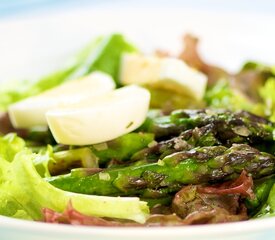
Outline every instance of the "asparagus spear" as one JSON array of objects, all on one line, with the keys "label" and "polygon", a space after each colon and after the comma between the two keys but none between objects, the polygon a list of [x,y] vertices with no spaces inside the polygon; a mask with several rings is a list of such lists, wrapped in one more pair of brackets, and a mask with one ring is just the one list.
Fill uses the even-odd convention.
[{"label": "asparagus spear", "polygon": [[146,198],[157,198],[166,196],[170,193],[177,191],[185,184],[202,184],[210,182],[229,180],[238,177],[243,168],[255,178],[258,178],[269,175],[275,172],[275,157],[267,153],[261,152],[256,149],[244,144],[235,144],[229,148],[222,146],[200,147],[186,151],[177,152],[167,156],[158,162],[113,169],[105,169],[98,173],[83,177],[79,176],[73,176],[69,174],[46,179],[53,185],[64,190],[86,194],[107,195],[115,196],[119,195],[123,196],[136,195]]},{"label": "asparagus spear", "polygon": [[[78,167],[89,168],[98,168],[99,164],[102,167],[113,160],[120,164],[127,160],[129,160],[134,153],[148,146],[154,139],[154,135],[150,133],[130,133],[110,141],[99,144],[88,146],[87,147],[67,149],[62,151],[55,151],[51,148],[41,149],[42,155],[49,156],[44,158],[38,162],[34,163],[37,169],[45,169],[45,165],[48,170],[47,174],[56,175],[60,174],[67,173],[70,169]],[[87,170],[89,173],[90,169]]]},{"label": "asparagus spear", "polygon": [[115,139],[107,142],[94,145],[91,145],[90,148],[94,154],[98,157],[100,165],[105,164],[111,161],[112,160],[114,160],[121,163],[129,160],[133,154],[147,147],[150,143],[154,141],[154,135],[151,133],[137,133],[133,132],[135,133],[129,133]]},{"label": "asparagus spear", "polygon": [[[189,129],[183,132],[178,136],[167,140],[161,141],[155,145],[144,149],[131,156],[133,160],[146,159],[150,161],[158,159],[161,159],[171,153],[179,151],[186,150],[199,146],[204,146],[223,145],[230,146],[234,143],[249,143],[255,146],[259,149],[272,153],[275,151],[275,143],[273,140],[273,123],[246,112],[235,113],[235,114],[228,112],[220,112],[220,115],[214,116],[208,116],[206,111],[202,110],[198,111],[181,110],[181,111],[172,113],[169,117],[171,122],[174,121],[176,124],[168,126],[167,130],[171,129],[173,133],[176,129],[180,132],[180,127],[188,128],[195,124],[199,125],[208,124],[201,127],[196,127],[192,129]],[[167,117],[161,117],[159,118],[155,118],[155,123],[161,126],[159,119],[168,122]],[[189,112],[190,118],[182,118],[179,116]],[[160,128],[155,128],[157,136]],[[264,141],[260,143],[260,138]],[[254,117],[256,121],[253,120]]]},{"label": "asparagus spear", "polygon": [[173,112],[168,116],[150,117],[140,129],[146,132],[151,132],[155,134],[156,138],[160,139],[178,135],[188,129],[192,129],[196,127],[202,127],[212,123],[213,126],[213,131],[218,140],[224,144],[229,146],[235,143],[240,143],[255,144],[263,142],[273,142],[273,133],[275,128],[275,124],[265,119],[245,111],[235,112],[236,113],[226,110],[178,110]]},{"label": "asparagus spear", "polygon": [[264,204],[266,201],[268,197],[270,191],[275,182],[275,175],[271,175],[261,179],[254,181],[254,190],[255,198],[253,199],[250,198],[246,199],[245,204],[248,210],[250,216],[252,216],[256,214]]},{"label": "asparagus spear", "polygon": [[150,146],[137,152],[132,156],[131,161],[136,160],[135,161],[143,159],[144,160],[146,159],[148,162],[155,161],[175,152],[186,150],[189,150],[195,147],[201,146],[212,146],[221,144],[215,136],[215,127],[213,124],[209,124],[203,127],[191,129],[185,131],[177,137],[174,137],[168,140],[161,141]]}]

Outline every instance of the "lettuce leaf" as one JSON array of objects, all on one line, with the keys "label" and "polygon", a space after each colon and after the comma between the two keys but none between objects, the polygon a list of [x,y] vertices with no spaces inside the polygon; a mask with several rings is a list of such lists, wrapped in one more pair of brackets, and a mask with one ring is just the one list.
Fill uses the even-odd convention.
[{"label": "lettuce leaf", "polygon": [[16,154],[20,151],[24,149],[25,145],[25,141],[22,139],[16,136],[17,135],[12,133],[0,138],[0,158],[2,158],[9,162],[12,161]]},{"label": "lettuce leaf", "polygon": [[105,72],[111,75],[118,85],[118,79],[120,59],[122,53],[136,51],[136,48],[125,40],[121,34],[113,34],[107,36],[99,37],[95,39],[75,57],[73,63],[69,66],[59,71],[50,74],[35,82],[29,81],[14,82],[1,86],[0,95],[0,111],[6,111],[7,107],[11,104],[31,96],[35,95],[59,85],[66,81],[78,78],[86,75],[93,71],[97,70]]},{"label": "lettuce leaf", "polygon": [[268,115],[269,116],[271,121],[275,122],[275,78],[269,78],[266,82],[264,86],[260,89],[260,95],[264,101],[266,106],[266,115]]},{"label": "lettuce leaf", "polygon": [[59,212],[63,212],[70,201],[76,210],[84,214],[91,216],[118,218],[133,220],[139,222],[145,222],[146,218],[149,214],[149,210],[146,202],[140,201],[139,198],[110,197],[87,195],[67,192],[54,187],[43,179],[36,170],[34,163],[41,155],[32,153],[30,150],[24,147],[23,140],[13,135],[8,135],[0,139],[0,149],[2,149],[0,153],[0,214],[7,216],[21,218],[25,219],[42,220],[42,208],[49,208]]},{"label": "lettuce leaf", "polygon": [[255,218],[261,218],[275,216],[275,189],[274,178],[273,181],[273,185],[270,191],[267,199],[265,203],[261,208],[259,212],[255,215]]},{"label": "lettuce leaf", "polygon": [[231,88],[227,82],[221,81],[215,85],[215,86],[210,89],[208,89],[205,95],[205,100],[208,106],[209,106],[213,108],[222,108],[229,109],[233,111],[240,110],[245,110],[261,116],[264,116],[264,105],[260,103],[256,104],[251,102],[243,95],[238,91],[234,89]]},{"label": "lettuce leaf", "polygon": [[241,71],[254,70],[255,72],[255,70],[259,72],[265,73],[267,75],[271,76],[275,76],[275,66],[269,66],[265,64],[258,62],[253,61],[249,61],[245,63],[244,64],[241,69]]},{"label": "lettuce leaf", "polygon": [[253,190],[255,197],[253,198],[249,198],[245,199],[245,204],[249,213],[250,216],[254,216],[255,214],[257,217],[257,212],[261,209],[266,202],[268,198],[270,191],[275,182],[275,175],[271,175],[254,181],[254,186]]},{"label": "lettuce leaf", "polygon": [[[51,145],[39,147],[38,155],[35,159],[34,164],[37,171],[41,177],[48,177],[67,173],[69,169],[76,168],[88,168],[88,173],[93,167],[93,169],[101,167],[111,162],[111,160],[115,160],[120,163],[125,162],[125,163],[131,161],[132,156],[139,151],[145,148],[154,141],[154,134],[150,133],[135,132],[131,132],[113,140],[80,148],[78,147],[71,146],[70,149],[62,150],[57,148],[53,149]],[[83,173],[83,169],[79,170]],[[35,148],[31,147],[32,151]]]}]

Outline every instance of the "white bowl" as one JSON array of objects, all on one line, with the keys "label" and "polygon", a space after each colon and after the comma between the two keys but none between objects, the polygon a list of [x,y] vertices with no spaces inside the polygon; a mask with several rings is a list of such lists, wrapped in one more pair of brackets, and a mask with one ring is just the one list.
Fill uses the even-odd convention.
[{"label": "white bowl", "polygon": [[81,240],[143,240],[151,240],[155,239],[160,240],[225,240],[270,240],[274,239],[275,229],[275,218],[264,219],[260,220],[252,220],[244,222],[228,223],[222,224],[179,227],[161,227],[143,228],[121,227],[92,227],[76,226],[51,224],[27,221],[13,219],[5,217],[0,217],[0,239],[4,240]]}]

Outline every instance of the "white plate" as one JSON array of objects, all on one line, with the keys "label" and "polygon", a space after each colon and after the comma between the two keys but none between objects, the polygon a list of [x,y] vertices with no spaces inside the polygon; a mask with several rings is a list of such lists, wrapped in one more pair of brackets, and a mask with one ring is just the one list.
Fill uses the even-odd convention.
[{"label": "white plate", "polygon": [[[89,41],[92,37],[101,33],[116,32],[124,33],[146,51],[151,51],[156,48],[170,49],[175,53],[180,47],[180,36],[185,32],[191,32],[199,36],[203,40],[200,46],[203,55],[206,59],[226,67],[232,71],[237,70],[246,59],[253,59],[269,63],[275,63],[274,44],[275,40],[274,27],[275,18],[270,16],[207,13],[190,10],[172,9],[158,9],[155,13],[152,9],[140,11],[133,9],[113,10],[102,11],[82,10],[66,12],[61,14],[37,16],[0,22],[0,81],[15,79],[31,78],[41,75],[62,65],[74,51]],[[121,240],[125,239],[138,240],[154,239],[165,240],[188,239],[193,240],[198,239],[207,240],[226,239],[230,240],[237,239],[274,239],[275,233],[275,218],[227,224],[189,227],[157,228],[110,228],[88,227],[77,227],[39,223],[0,217],[0,240],[60,240],[81,239],[86,240],[90,239],[97,240]]]},{"label": "white plate", "polygon": [[243,240],[270,240],[274,239],[275,229],[275,219],[270,218],[268,219],[224,224],[184,227],[166,227],[144,228],[120,228],[116,227],[112,228],[108,227],[91,227],[60,225],[33,222],[18,220],[4,217],[0,217],[0,239],[3,240],[83,240],[163,240]]}]

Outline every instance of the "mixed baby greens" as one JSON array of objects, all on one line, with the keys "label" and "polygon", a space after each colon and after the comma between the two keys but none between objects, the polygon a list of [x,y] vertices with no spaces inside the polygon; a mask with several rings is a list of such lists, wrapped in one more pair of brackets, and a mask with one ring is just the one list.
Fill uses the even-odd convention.
[{"label": "mixed baby greens", "polygon": [[151,108],[144,123],[136,130],[106,142],[84,146],[69,146],[56,143],[48,128],[14,129],[6,112],[11,104],[97,70],[110,74],[119,88],[122,84],[120,80],[120,67],[122,54],[139,51],[119,34],[114,34],[97,38],[76,57],[74,64],[35,82],[24,82],[16,88],[3,87],[0,91],[0,110],[3,112],[0,121],[0,214],[16,218],[49,222],[104,226],[153,226],[201,224],[237,221],[272,216],[275,210],[275,94],[275,69],[271,67],[252,62],[246,63],[238,74],[230,74],[222,69],[204,63],[196,51],[197,39],[186,35],[186,48],[178,57],[208,76],[208,85],[203,99],[198,101],[171,89],[148,87],[151,93]]}]

